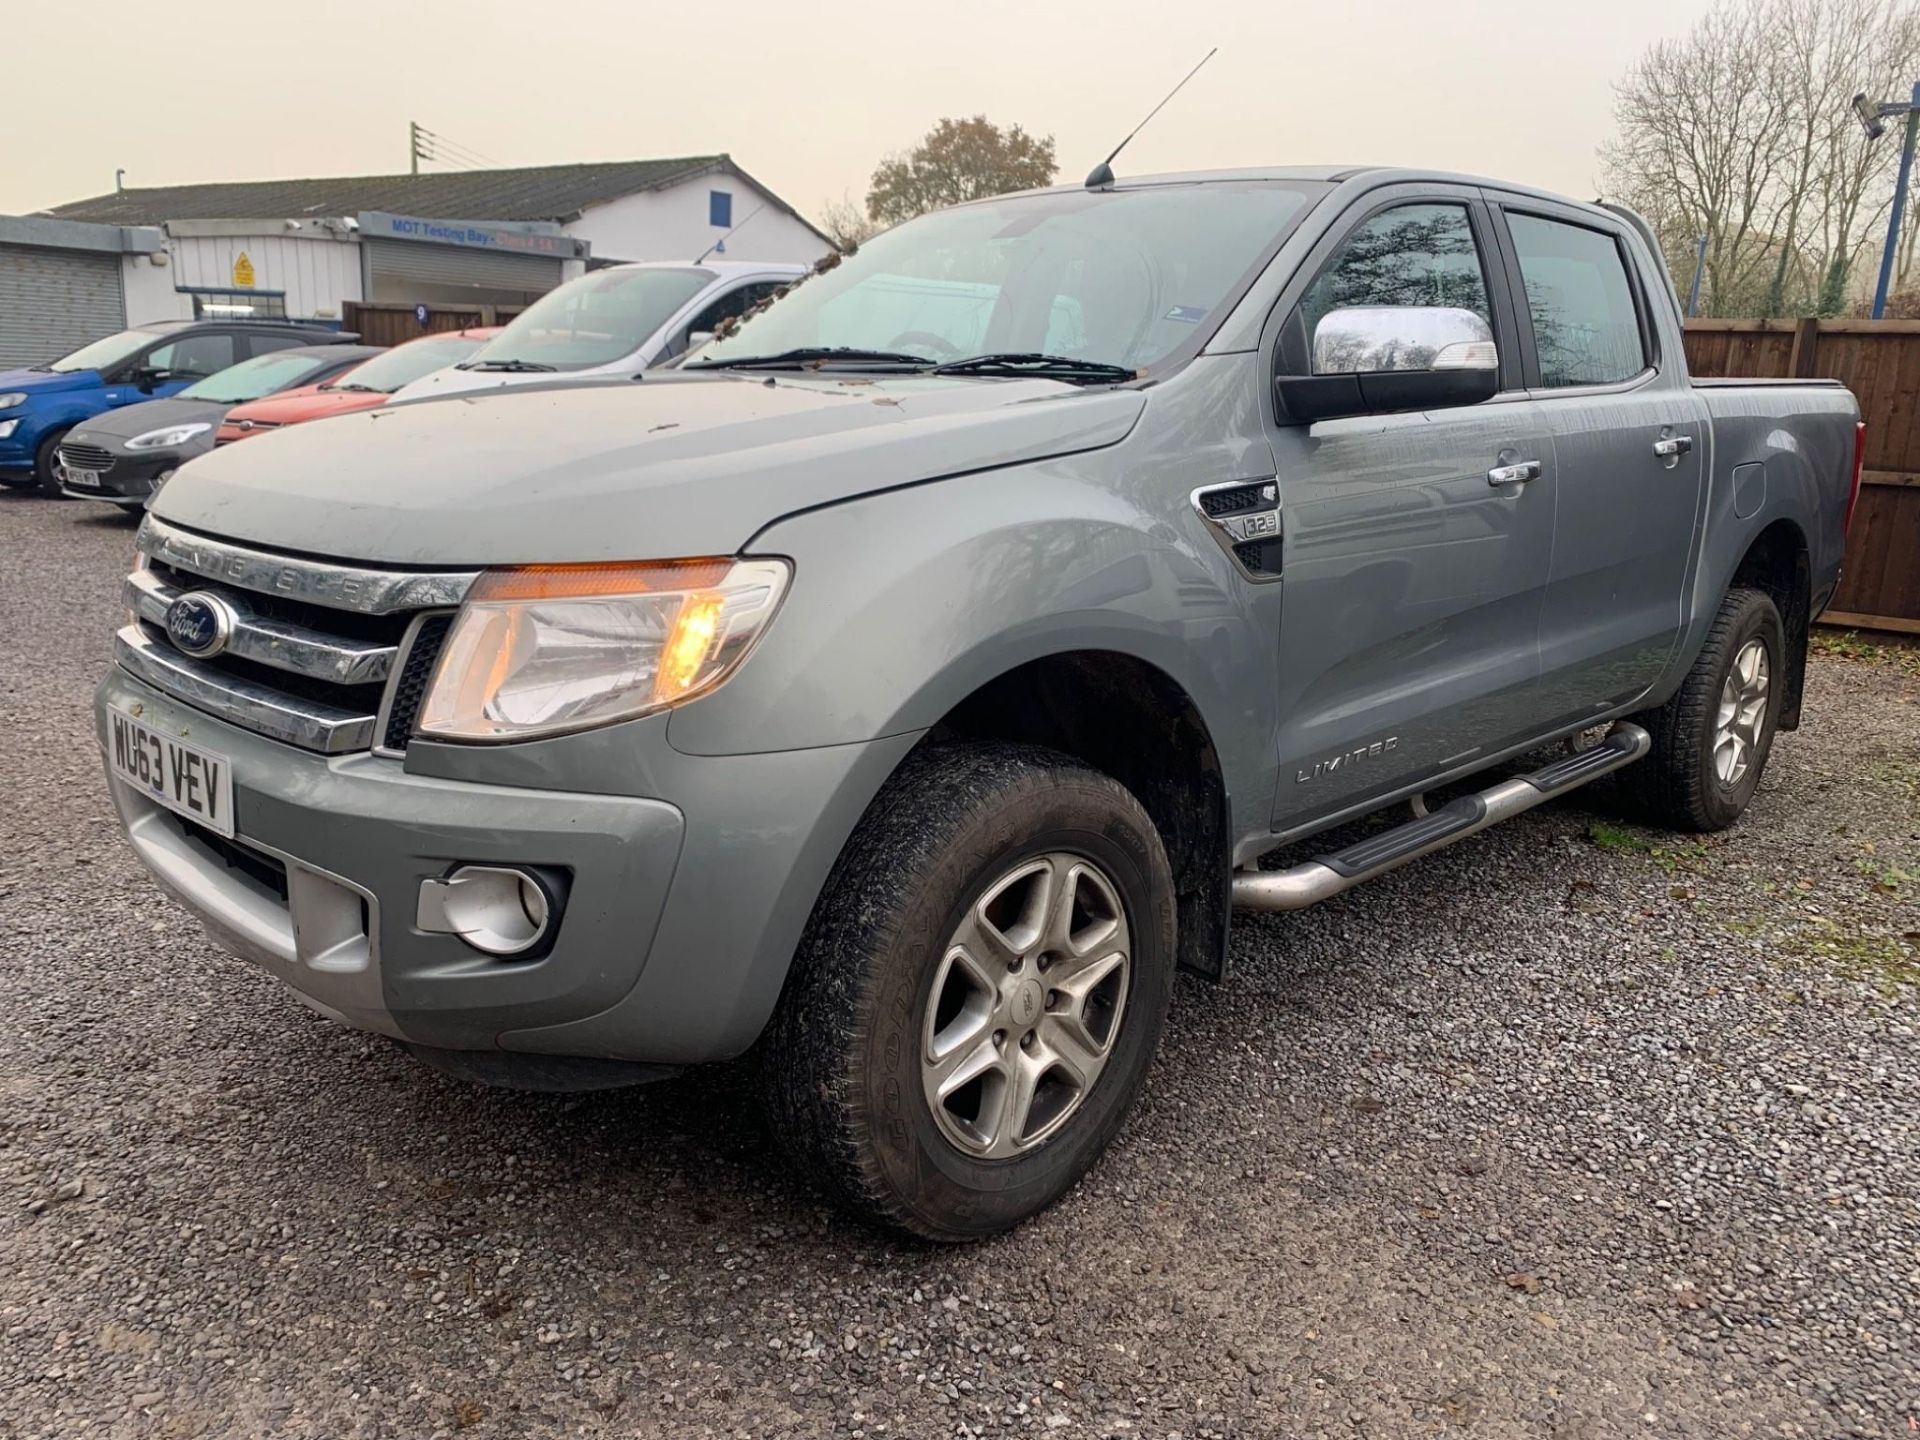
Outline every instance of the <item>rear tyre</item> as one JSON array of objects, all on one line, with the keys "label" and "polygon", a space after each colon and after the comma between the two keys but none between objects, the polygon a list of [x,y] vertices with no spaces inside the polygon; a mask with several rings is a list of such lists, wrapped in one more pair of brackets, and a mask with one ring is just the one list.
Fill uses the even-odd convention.
[{"label": "rear tyre", "polygon": [[1698,657],[1677,692],[1661,707],[1634,718],[1653,736],[1647,759],[1621,773],[1622,785],[1635,810],[1650,823],[1680,831],[1711,832],[1729,827],[1742,815],[1755,792],[1770,753],[1778,713],[1785,648],[1782,621],[1771,598],[1759,590],[1736,588],[1725,595]]},{"label": "rear tyre", "polygon": [[763,1052],[762,1085],[773,1130],[793,1161],[863,1219],[931,1240],[966,1241],[1011,1228],[1074,1185],[1115,1135],[1140,1087],[1158,1041],[1176,970],[1173,880],[1159,835],[1137,800],[1114,780],[1053,751],[995,742],[932,748],[910,759],[876,799],[845,848],[810,921]]},{"label": "rear tyre", "polygon": [[57,450],[60,442],[64,437],[65,431],[57,431],[45,437],[37,449],[32,481],[42,494],[50,498],[62,499],[67,498],[62,491]]}]

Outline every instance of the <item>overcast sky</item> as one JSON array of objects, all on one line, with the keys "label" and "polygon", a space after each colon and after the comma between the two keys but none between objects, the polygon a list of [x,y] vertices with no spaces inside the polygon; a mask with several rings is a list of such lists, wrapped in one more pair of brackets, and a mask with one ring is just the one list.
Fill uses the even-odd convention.
[{"label": "overcast sky", "polygon": [[1275,0],[948,0],[783,0],[553,0],[88,0],[88,4],[10,4],[2,38],[7,83],[0,95],[0,213],[23,213],[109,190],[120,166],[129,186],[404,171],[411,118],[501,165],[527,165],[725,152],[805,213],[846,191],[858,199],[878,158],[909,145],[942,116],[979,113],[1057,138],[1063,180],[1083,175],[1212,44],[1221,52],[1121,158],[1120,173],[1265,163],[1402,163],[1488,173],[1590,198],[1598,175],[1594,149],[1611,134],[1611,84],[1649,42],[1689,27],[1710,0]]}]

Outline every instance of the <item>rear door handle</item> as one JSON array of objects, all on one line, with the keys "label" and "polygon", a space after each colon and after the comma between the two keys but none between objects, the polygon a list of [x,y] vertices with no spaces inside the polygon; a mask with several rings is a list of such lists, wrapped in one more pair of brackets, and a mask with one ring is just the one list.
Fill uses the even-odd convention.
[{"label": "rear door handle", "polygon": [[1541,473],[1541,463],[1535,459],[1494,466],[1487,473],[1488,484],[1496,487],[1522,484],[1538,478]]},{"label": "rear door handle", "polygon": [[1686,435],[1679,435],[1659,439],[1653,443],[1652,450],[1656,456],[1664,458],[1677,458],[1690,452],[1693,447],[1693,437]]}]

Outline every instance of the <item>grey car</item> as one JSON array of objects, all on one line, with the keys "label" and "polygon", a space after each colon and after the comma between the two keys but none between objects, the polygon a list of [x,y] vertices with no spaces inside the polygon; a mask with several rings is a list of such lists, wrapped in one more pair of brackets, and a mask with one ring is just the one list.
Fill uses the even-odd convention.
[{"label": "grey car", "polygon": [[212,450],[220,420],[237,405],[299,387],[328,381],[383,351],[381,347],[341,343],[281,349],[240,362],[194,383],[174,396],[107,411],[69,430],[58,446],[61,492],[70,498],[92,499],[125,508],[140,507],[187,460]]},{"label": "grey car", "polygon": [[[1854,397],[1826,382],[1689,383],[1672,289],[1637,218],[1497,181],[1405,170],[1271,169],[1144,179],[994,198],[915,219],[805,280],[672,371],[613,386],[534,386],[347,417],[193,460],[153,503],[96,717],[111,789],[135,851],[224,946],[268,969],[310,1006],[475,1080],[545,1088],[615,1085],[754,1052],[780,1142],[855,1213],[918,1235],[956,1241],[1005,1229],[1065,1192],[1118,1130],[1149,1068],[1177,969],[1226,983],[1231,913],[1309,905],[1606,775],[1634,814],[1684,830],[1726,828],[1749,804],[1778,730],[1798,725],[1808,624],[1833,595],[1862,452]],[[1373,816],[1358,842],[1315,838]]]}]

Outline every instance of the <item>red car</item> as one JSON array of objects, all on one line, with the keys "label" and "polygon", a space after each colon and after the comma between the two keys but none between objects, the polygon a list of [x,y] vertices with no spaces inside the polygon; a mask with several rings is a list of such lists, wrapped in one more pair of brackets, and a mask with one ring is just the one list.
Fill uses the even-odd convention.
[{"label": "red car", "polygon": [[223,445],[305,421],[379,407],[400,387],[471,357],[485,341],[499,333],[499,326],[430,334],[395,347],[326,382],[288,391],[237,407],[227,413],[216,434],[216,445]]}]

